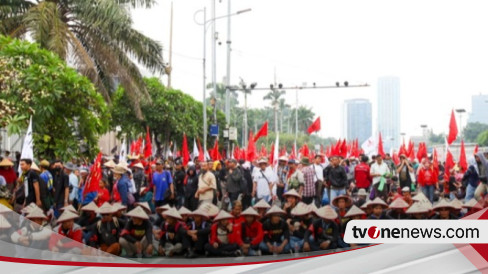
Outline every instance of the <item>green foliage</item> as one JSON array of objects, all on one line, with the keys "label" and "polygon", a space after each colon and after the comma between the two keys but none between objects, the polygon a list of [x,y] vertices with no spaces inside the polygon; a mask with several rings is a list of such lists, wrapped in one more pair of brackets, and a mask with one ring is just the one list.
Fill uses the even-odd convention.
[{"label": "green foliage", "polygon": [[155,4],[155,0],[106,0],[64,1],[40,0],[36,1],[26,0],[0,1],[0,34],[21,38],[30,37],[43,48],[52,51],[65,60],[69,57],[79,71],[93,82],[107,102],[111,101],[110,95],[119,82],[124,87],[131,98],[132,103],[130,107],[134,109],[137,117],[142,120],[142,115],[139,104],[139,98],[147,95],[142,76],[134,61],[146,67],[152,72],[164,73],[164,62],[162,56],[162,48],[159,43],[145,36],[140,32],[134,29],[130,13],[130,8],[143,7],[149,8]]},{"label": "green foliage", "polygon": [[437,134],[435,134],[432,132],[429,137],[429,140],[431,144],[444,144],[445,142],[445,134],[441,133]]},{"label": "green foliage", "polygon": [[487,130],[485,131],[484,131],[478,135],[477,142],[480,146],[488,146],[488,130]]},{"label": "green foliage", "polygon": [[48,157],[57,157],[68,160],[71,156],[80,155],[84,152],[88,156],[93,156],[98,150],[98,135],[104,133],[108,128],[109,114],[104,100],[96,91],[92,83],[86,78],[80,75],[73,69],[68,67],[57,55],[44,49],[40,49],[38,45],[6,37],[0,36],[0,107],[0,127],[7,127],[9,133],[20,133],[27,128],[29,117],[33,115],[33,131],[35,153],[39,158]]},{"label": "green foliage", "polygon": [[[122,132],[128,135],[128,137],[134,139],[141,134],[146,132],[146,126],[150,127],[152,133],[155,139],[159,150],[162,144],[167,144],[171,141],[176,141],[180,149],[183,133],[186,133],[189,142],[194,138],[201,138],[203,135],[203,107],[202,103],[195,100],[190,96],[179,90],[168,89],[156,78],[144,78],[150,96],[149,100],[141,100],[141,107],[145,119],[139,122],[130,106],[130,99],[123,88],[119,88],[114,95],[113,105],[111,109],[112,116],[111,127],[121,126]],[[217,114],[217,119],[221,132],[225,121],[225,116],[220,110]],[[208,107],[207,114],[208,125],[211,125],[212,115],[212,110]],[[213,145],[211,138],[207,138],[207,146]],[[189,143],[190,148],[193,144]]]},{"label": "green foliage", "polygon": [[468,123],[464,129],[464,132],[463,132],[466,142],[475,142],[480,134],[483,132],[488,130],[488,125],[481,123],[478,122],[474,123]]},{"label": "green foliage", "polygon": [[[336,140],[333,138],[322,138],[316,135],[299,134],[297,140],[297,145],[299,149],[305,142],[309,146],[310,150],[314,150],[316,145],[323,145],[325,150],[325,147],[331,144],[335,144]],[[279,140],[280,148],[286,146],[288,150],[288,153],[290,153],[295,141],[295,134],[280,133]],[[269,150],[271,145],[275,140],[276,136],[274,132],[269,132],[267,137],[261,137],[258,141],[256,145],[258,151],[263,143]]]}]

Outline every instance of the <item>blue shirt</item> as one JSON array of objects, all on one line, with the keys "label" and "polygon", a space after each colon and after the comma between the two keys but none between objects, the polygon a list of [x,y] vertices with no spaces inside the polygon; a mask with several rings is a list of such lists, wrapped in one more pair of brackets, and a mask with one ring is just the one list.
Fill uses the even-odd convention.
[{"label": "blue shirt", "polygon": [[40,174],[41,179],[45,182],[49,191],[51,191],[53,188],[53,178],[50,172],[46,170],[44,172]]},{"label": "blue shirt", "polygon": [[156,171],[153,175],[153,183],[156,188],[155,199],[155,201],[163,201],[164,199],[164,194],[168,188],[171,183],[173,183],[173,180],[170,172],[166,170],[165,170],[160,173]]}]

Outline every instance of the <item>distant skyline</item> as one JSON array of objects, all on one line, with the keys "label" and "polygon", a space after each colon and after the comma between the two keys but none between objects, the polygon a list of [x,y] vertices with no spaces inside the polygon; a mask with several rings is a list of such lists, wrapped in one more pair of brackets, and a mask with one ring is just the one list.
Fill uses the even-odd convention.
[{"label": "distant skyline", "polygon": [[343,123],[342,128],[343,126],[342,138],[346,137],[349,141],[358,138],[360,145],[372,136],[372,105],[370,101],[366,99],[354,98],[356,99],[345,100],[343,104],[343,116],[342,114]]},{"label": "distant skyline", "polygon": [[[246,82],[257,82],[259,87],[266,87],[273,82],[276,68],[277,81],[289,86],[306,84],[332,85],[336,82],[367,83],[372,87],[355,89],[307,90],[300,91],[299,104],[310,108],[321,117],[322,125],[321,136],[341,137],[341,106],[343,101],[352,98],[365,98],[373,102],[373,129],[377,129],[376,97],[377,79],[391,74],[400,78],[402,87],[401,104],[402,114],[400,131],[413,136],[421,134],[420,124],[425,124],[436,133],[447,132],[451,109],[463,108],[471,113],[471,95],[488,93],[488,37],[482,34],[488,30],[488,18],[485,13],[488,3],[481,0],[462,2],[451,0],[411,1],[401,0],[396,1],[380,0],[363,1],[359,0],[331,1],[315,0],[298,1],[294,0],[271,1],[253,0],[232,0],[232,11],[252,8],[251,12],[232,17],[232,55],[231,84],[237,84],[241,76]],[[210,0],[174,1],[173,87],[183,91],[202,101],[202,27],[194,22],[194,16],[201,21],[201,14],[194,15],[196,11],[207,5],[207,18],[210,18]],[[168,61],[170,0],[158,0],[158,5],[151,9],[137,9],[133,11],[135,27],[147,35],[162,42],[165,57]],[[225,74],[225,51],[227,27],[227,19],[221,19],[216,24],[219,40],[223,44],[217,47],[217,79],[221,82]],[[250,107],[265,107],[268,103],[263,101],[264,91],[256,91],[248,98]],[[217,2],[217,17],[227,13],[227,1]],[[290,105],[295,106],[295,90],[288,90],[285,98]],[[207,59],[208,83],[211,78],[211,59]],[[210,49],[211,32],[207,37],[207,48]],[[242,94],[238,99],[243,104]]]}]

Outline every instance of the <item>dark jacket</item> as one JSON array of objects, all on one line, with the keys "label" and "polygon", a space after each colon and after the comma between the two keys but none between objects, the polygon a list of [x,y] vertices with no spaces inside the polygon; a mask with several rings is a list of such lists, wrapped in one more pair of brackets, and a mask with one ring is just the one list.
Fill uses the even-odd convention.
[{"label": "dark jacket", "polygon": [[[187,172],[187,179],[184,191],[186,199],[187,198],[194,197],[195,194],[198,189],[198,175],[196,172],[196,171],[195,167],[190,167]],[[192,170],[194,171],[193,175],[190,175],[190,170]]]},{"label": "dark jacket", "polygon": [[345,170],[344,167],[340,166],[334,167],[330,165],[325,168],[324,170],[324,179],[334,188],[344,188],[348,186],[348,184],[347,175]]},{"label": "dark jacket", "polygon": [[241,185],[243,178],[241,171],[239,168],[235,168],[232,172],[233,173],[228,172],[228,174],[226,178],[227,182],[227,192],[232,193],[240,193],[241,191]]}]

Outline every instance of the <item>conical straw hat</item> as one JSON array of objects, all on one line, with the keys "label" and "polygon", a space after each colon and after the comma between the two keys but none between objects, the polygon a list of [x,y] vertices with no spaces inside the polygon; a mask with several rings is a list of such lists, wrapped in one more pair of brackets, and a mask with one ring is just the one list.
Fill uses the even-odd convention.
[{"label": "conical straw hat", "polygon": [[289,191],[288,191],[282,195],[285,197],[290,196],[291,196],[295,197],[299,199],[301,199],[302,198],[300,194],[294,189],[293,189]]},{"label": "conical straw hat", "polygon": [[197,215],[203,217],[205,219],[209,218],[208,212],[204,211],[201,207],[197,209],[192,212],[191,215],[193,216]]},{"label": "conical straw hat", "polygon": [[330,220],[334,220],[339,217],[337,213],[331,206],[327,205],[320,208],[316,211],[317,216],[323,219]]},{"label": "conical straw hat", "polygon": [[172,209],[170,208],[172,207],[167,204],[165,204],[165,205],[157,207],[156,210],[156,211],[160,213],[167,210]]},{"label": "conical straw hat", "polygon": [[182,206],[178,211],[179,214],[183,216],[184,215],[190,215],[192,212],[188,209],[186,207]]},{"label": "conical straw hat", "polygon": [[149,218],[148,216],[142,207],[138,206],[137,207],[125,214],[125,215],[130,217],[144,219],[144,220],[148,220]]},{"label": "conical straw hat", "polygon": [[171,209],[164,211],[162,214],[164,218],[171,217],[181,221],[182,217],[176,208],[171,208]]},{"label": "conical straw hat", "polygon": [[453,207],[457,210],[461,210],[463,206],[463,203],[458,199],[456,198],[454,199],[450,202]]},{"label": "conical straw hat", "polygon": [[105,164],[104,162],[104,166],[110,168],[114,168],[116,165],[114,161],[112,160],[107,161]]},{"label": "conical straw hat", "polygon": [[362,210],[356,206],[354,204],[347,212],[344,217],[351,217],[355,216],[366,215],[366,213]]},{"label": "conical straw hat", "polygon": [[369,205],[371,202],[371,200],[367,200],[363,205],[362,204],[360,208],[363,209],[367,209]]},{"label": "conical straw hat", "polygon": [[43,219],[47,219],[47,217],[44,213],[42,209],[38,208],[35,208],[28,213],[26,217],[28,219],[38,219],[36,218]]},{"label": "conical straw hat", "polygon": [[445,199],[441,199],[433,208],[435,210],[437,210],[441,208],[448,208],[452,210],[452,209],[456,209]]},{"label": "conical straw hat", "polygon": [[286,215],[286,212],[277,206],[275,205],[273,206],[272,206],[270,210],[268,210],[267,214],[266,212],[266,216],[268,216],[274,214]]},{"label": "conical straw hat", "polygon": [[254,216],[258,217],[260,216],[258,212],[253,208],[251,207],[249,207],[241,213],[241,216]]},{"label": "conical straw hat", "polygon": [[214,219],[214,221],[218,221],[226,219],[230,219],[234,218],[231,214],[223,210],[221,210]]},{"label": "conical straw hat", "polygon": [[300,202],[291,210],[291,215],[296,216],[303,216],[308,214],[312,212],[312,208],[307,205],[307,204]]},{"label": "conical straw hat", "polygon": [[2,160],[1,162],[0,160],[0,167],[10,167],[14,166],[13,162],[8,159],[9,158],[4,157]]},{"label": "conical straw hat", "polygon": [[260,200],[260,201],[253,206],[253,208],[257,209],[262,208],[268,209],[272,207],[263,199]]},{"label": "conical straw hat", "polygon": [[66,206],[60,209],[63,211],[70,211],[74,213],[77,213],[77,211],[71,204],[67,206]]},{"label": "conical straw hat", "polygon": [[7,229],[11,228],[11,225],[9,221],[2,215],[0,215],[0,229]]},{"label": "conical straw hat", "polygon": [[338,202],[340,199],[344,199],[346,203],[346,207],[350,207],[352,204],[352,200],[349,196],[345,195],[340,195],[336,197],[332,200],[332,205],[336,207],[338,207]]},{"label": "conical straw hat", "polygon": [[410,207],[408,206],[410,205],[406,202],[405,202],[403,198],[396,198],[389,206],[389,208],[394,209],[402,209]]},{"label": "conical straw hat", "polygon": [[389,206],[380,198],[378,197],[376,198],[372,201],[369,203],[368,207],[370,206],[379,205],[384,206],[382,207],[386,208]]},{"label": "conical straw hat", "polygon": [[415,202],[417,203],[413,203],[407,210],[406,213],[409,214],[424,213],[428,213],[429,211],[429,209],[425,207],[425,205],[421,203]]},{"label": "conical straw hat", "polygon": [[145,211],[146,209],[146,212],[151,212],[151,209],[148,203],[149,202],[138,202],[137,204],[136,202],[136,207],[137,205],[142,207]]},{"label": "conical straw hat", "polygon": [[201,205],[200,208],[207,213],[209,217],[215,217],[219,212],[219,208],[213,204],[211,203],[205,203]]},{"label": "conical straw hat", "polygon": [[111,205],[107,202],[106,202],[98,209],[98,213],[101,214],[111,214],[116,212],[117,210],[117,208],[116,207]]},{"label": "conical straw hat", "polygon": [[112,205],[116,211],[124,210],[128,209],[126,208],[128,207],[119,202],[117,202]]},{"label": "conical straw hat", "polygon": [[81,208],[82,211],[91,211],[96,212],[98,211],[98,207],[93,201],[91,202],[90,203],[86,205]]},{"label": "conical straw hat", "polygon": [[66,221],[75,219],[79,217],[78,214],[75,213],[68,210],[65,210],[58,219],[57,222],[58,223],[64,222]]}]

